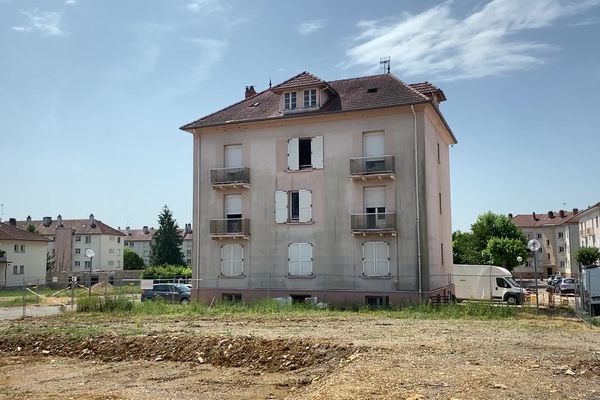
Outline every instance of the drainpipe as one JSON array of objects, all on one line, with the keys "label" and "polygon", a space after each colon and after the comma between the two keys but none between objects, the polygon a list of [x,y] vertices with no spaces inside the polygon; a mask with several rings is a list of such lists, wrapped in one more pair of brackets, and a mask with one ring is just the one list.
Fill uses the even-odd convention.
[{"label": "drainpipe", "polygon": [[419,297],[421,301],[423,300],[422,279],[422,265],[421,242],[420,211],[420,207],[419,200],[420,202],[419,189],[419,177],[418,154],[417,120],[416,113],[412,104],[411,109],[413,115],[414,125],[414,146],[415,168],[415,189],[416,211],[416,224],[417,246],[418,279],[418,285]]},{"label": "drainpipe", "polygon": [[193,221],[195,226],[193,230],[193,244],[195,248],[195,265],[195,282],[192,281],[192,287],[196,289],[196,296],[199,296],[199,275],[200,253],[200,174],[200,164],[201,160],[200,153],[200,135],[193,128],[194,142],[194,152],[193,150],[194,159],[193,163],[194,169],[193,175],[196,176],[195,182],[194,199],[197,205],[196,209],[194,211],[194,216]]}]

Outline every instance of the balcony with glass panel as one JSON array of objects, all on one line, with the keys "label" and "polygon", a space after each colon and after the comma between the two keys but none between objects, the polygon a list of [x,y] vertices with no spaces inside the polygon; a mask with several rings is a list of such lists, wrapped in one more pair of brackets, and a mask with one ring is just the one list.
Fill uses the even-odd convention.
[{"label": "balcony with glass panel", "polygon": [[396,213],[363,213],[359,214],[351,214],[351,230],[353,235],[360,235],[364,236],[369,235],[389,235],[396,236],[397,232],[396,223]]},{"label": "balcony with glass panel", "polygon": [[395,180],[395,161],[394,156],[388,155],[383,156],[367,157],[350,158],[350,174],[352,180],[360,180],[364,181],[370,179],[378,179],[376,180],[390,179]]},{"label": "balcony with glass panel", "polygon": [[226,219],[214,219],[210,220],[210,236],[214,239],[249,239],[250,235],[250,220],[242,218],[228,218]]},{"label": "balcony with glass panel", "polygon": [[226,168],[210,169],[210,180],[212,189],[216,189],[216,190],[229,188],[236,189],[246,189],[250,188],[250,170],[246,167],[235,167],[231,168]]}]

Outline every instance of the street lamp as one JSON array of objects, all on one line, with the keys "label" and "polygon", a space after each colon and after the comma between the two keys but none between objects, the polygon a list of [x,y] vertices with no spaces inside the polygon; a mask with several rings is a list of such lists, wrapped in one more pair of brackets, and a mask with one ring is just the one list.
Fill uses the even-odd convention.
[{"label": "street lamp", "polygon": [[532,253],[534,264],[534,278],[535,282],[536,304],[536,313],[539,312],[539,301],[538,288],[537,265],[537,261],[536,252],[540,249],[541,245],[539,241],[535,239],[528,240],[527,247]]},{"label": "street lamp", "polygon": [[89,277],[90,281],[89,282],[88,297],[91,297],[92,276],[92,265],[93,257],[95,256],[95,252],[91,249],[88,248],[85,253],[88,258],[89,256],[90,260],[90,266],[89,273],[90,273]]},{"label": "street lamp", "polygon": [[519,284],[521,288],[520,296],[521,300],[521,304],[525,303],[524,302],[523,288],[522,279],[522,264],[523,258],[520,256],[519,255],[516,259],[518,263],[521,268],[519,276]]}]

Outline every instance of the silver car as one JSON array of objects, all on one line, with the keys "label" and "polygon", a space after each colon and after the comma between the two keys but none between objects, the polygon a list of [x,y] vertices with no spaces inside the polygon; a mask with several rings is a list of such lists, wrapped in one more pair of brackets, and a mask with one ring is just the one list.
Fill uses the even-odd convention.
[{"label": "silver car", "polygon": [[561,293],[575,293],[575,289],[576,285],[575,284],[575,280],[572,278],[563,278],[561,282],[557,285],[557,291]]}]

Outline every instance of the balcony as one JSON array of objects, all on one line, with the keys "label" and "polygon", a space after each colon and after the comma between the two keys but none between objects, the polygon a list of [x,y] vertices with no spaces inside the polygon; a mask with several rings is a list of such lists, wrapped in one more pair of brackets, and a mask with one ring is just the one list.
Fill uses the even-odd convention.
[{"label": "balcony", "polygon": [[249,239],[250,235],[250,220],[248,219],[234,218],[236,219],[216,219],[210,220],[210,234],[212,239]]},{"label": "balcony", "polygon": [[396,236],[397,232],[396,225],[396,213],[365,213],[361,214],[351,214],[351,227],[352,235],[360,235],[364,236],[373,234],[382,236],[390,234],[388,235]]},{"label": "balcony", "polygon": [[386,155],[385,156],[350,158],[350,174],[352,180],[361,180],[376,179],[380,180],[387,179],[395,180],[395,161],[394,156]]},{"label": "balcony", "polygon": [[226,168],[210,169],[210,175],[211,187],[216,190],[229,188],[238,189],[243,188],[248,189],[250,186],[250,170],[246,167],[236,167],[234,168]]}]

